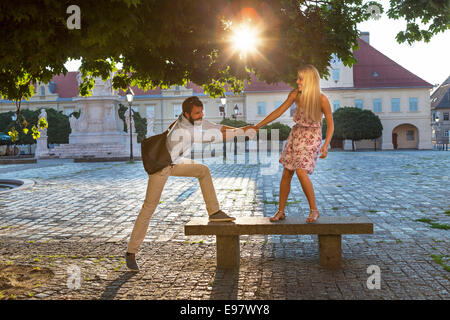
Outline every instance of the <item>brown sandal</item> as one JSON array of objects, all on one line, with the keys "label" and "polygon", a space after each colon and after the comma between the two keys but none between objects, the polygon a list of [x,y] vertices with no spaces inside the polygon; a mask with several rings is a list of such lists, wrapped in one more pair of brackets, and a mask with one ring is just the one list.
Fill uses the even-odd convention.
[{"label": "brown sandal", "polygon": [[286,217],[284,211],[282,211],[278,210],[276,214],[272,217],[271,217],[268,219],[272,222],[275,222],[280,220],[284,220]]},{"label": "brown sandal", "polygon": [[[320,216],[320,214],[319,210],[315,209],[311,209],[313,210],[310,210],[310,214],[308,218],[306,220],[307,223],[313,223],[317,221]],[[317,216],[314,220],[313,216],[314,216],[317,215]]]}]

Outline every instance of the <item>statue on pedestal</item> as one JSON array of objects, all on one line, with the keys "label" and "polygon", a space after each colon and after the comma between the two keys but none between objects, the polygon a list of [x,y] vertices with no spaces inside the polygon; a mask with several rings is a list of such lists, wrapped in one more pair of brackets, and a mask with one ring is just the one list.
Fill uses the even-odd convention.
[{"label": "statue on pedestal", "polygon": [[[46,123],[48,123],[47,118],[47,114],[45,110],[46,109],[41,109],[41,113],[39,114],[38,121],[42,120],[40,119],[45,119]],[[40,135],[42,138],[47,137],[47,128],[40,129],[39,127]]]},{"label": "statue on pedestal", "polygon": [[152,113],[148,115],[147,120],[147,128],[146,137],[149,137],[154,135],[155,134],[153,130],[154,116]]}]

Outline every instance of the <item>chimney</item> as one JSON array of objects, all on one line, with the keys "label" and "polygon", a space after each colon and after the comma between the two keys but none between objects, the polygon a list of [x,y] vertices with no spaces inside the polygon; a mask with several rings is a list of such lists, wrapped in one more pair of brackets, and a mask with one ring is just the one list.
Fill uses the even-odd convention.
[{"label": "chimney", "polygon": [[370,40],[369,32],[360,32],[360,38],[367,43],[370,44],[369,38]]}]

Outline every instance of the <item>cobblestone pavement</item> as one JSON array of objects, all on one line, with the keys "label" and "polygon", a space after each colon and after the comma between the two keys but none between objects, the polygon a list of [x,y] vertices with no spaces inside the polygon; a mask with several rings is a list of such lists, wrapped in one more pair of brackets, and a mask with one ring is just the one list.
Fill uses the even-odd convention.
[{"label": "cobblestone pavement", "polygon": [[[343,267],[337,270],[328,270],[318,266],[318,236],[303,235],[295,236],[241,236],[241,267],[235,271],[220,270],[215,267],[215,238],[210,236],[184,236],[184,225],[193,217],[206,216],[206,210],[196,178],[169,177],[159,206],[152,218],[145,242],[137,255],[142,271],[136,274],[126,270],[123,254],[146,191],[147,177],[140,161],[130,165],[122,162],[76,163],[70,160],[41,160],[36,164],[0,165],[0,179],[32,179],[36,184],[30,188],[0,194],[0,265],[25,265],[53,271],[54,277],[46,283],[40,284],[17,298],[22,299],[450,299],[449,267],[450,183],[450,153],[435,151],[330,152],[326,160],[320,159],[311,179],[314,185],[318,206],[322,216],[368,216],[374,223],[374,235],[343,235]],[[271,216],[277,208],[281,168],[271,175],[261,174],[262,165],[248,164],[209,164],[222,210],[234,216]],[[298,179],[294,177],[286,211],[288,216],[308,216],[309,209]],[[369,265],[377,265],[381,271],[381,289],[368,290]],[[75,271],[80,270],[80,283],[73,282]]]}]

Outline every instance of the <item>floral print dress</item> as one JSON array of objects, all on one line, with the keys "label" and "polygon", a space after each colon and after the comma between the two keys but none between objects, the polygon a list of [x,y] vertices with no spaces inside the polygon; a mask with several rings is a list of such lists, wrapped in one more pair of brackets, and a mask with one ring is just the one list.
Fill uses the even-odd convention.
[{"label": "floral print dress", "polygon": [[279,161],[286,169],[290,170],[305,169],[310,176],[313,173],[320,151],[322,140],[321,121],[315,122],[309,119],[307,119],[302,108],[297,107],[293,119],[296,124],[293,127],[291,131],[281,155]]}]

